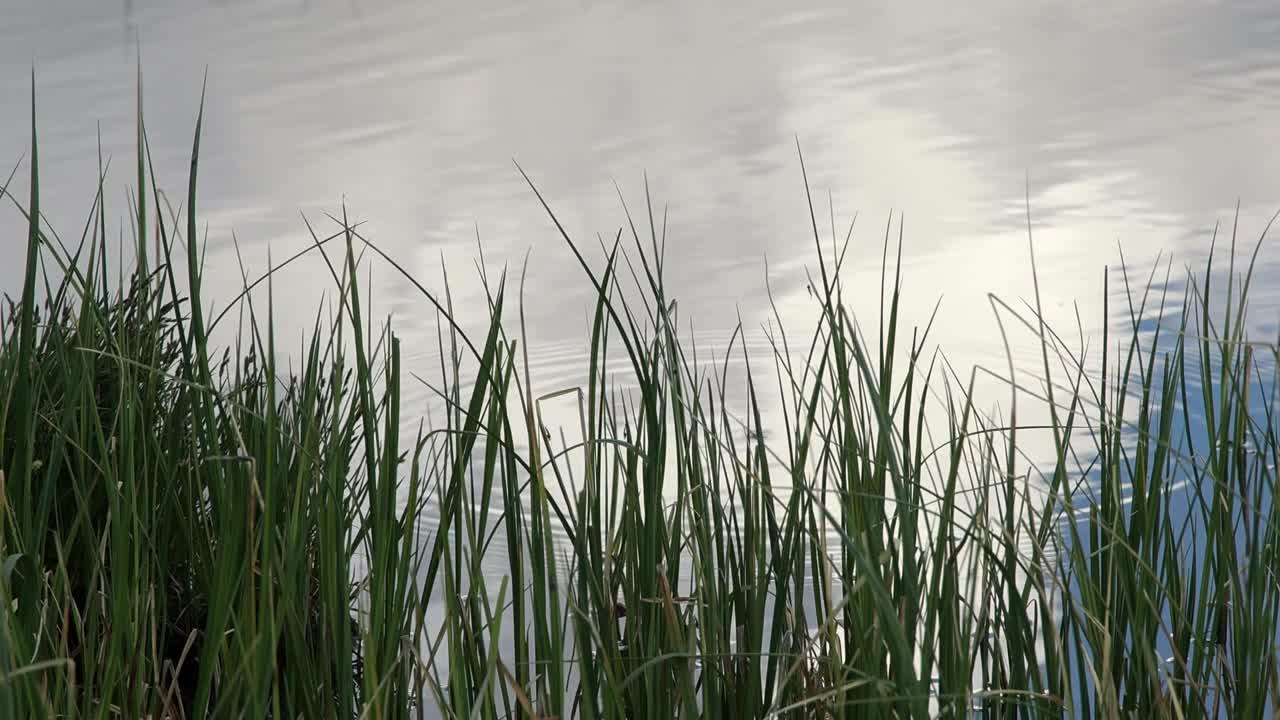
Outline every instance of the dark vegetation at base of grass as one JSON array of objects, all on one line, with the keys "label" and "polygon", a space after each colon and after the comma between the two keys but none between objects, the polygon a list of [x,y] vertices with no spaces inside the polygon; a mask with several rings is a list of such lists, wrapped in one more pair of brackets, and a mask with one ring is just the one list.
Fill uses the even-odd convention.
[{"label": "dark vegetation at base of grass", "polygon": [[[82,240],[70,249],[39,221],[39,167],[33,120],[30,197],[16,203],[30,220],[23,298],[8,308],[0,351],[0,717],[408,717],[424,704],[447,716],[632,717],[958,717],[980,710],[991,717],[1261,717],[1277,710],[1278,532],[1273,496],[1278,450],[1272,400],[1276,346],[1251,343],[1244,333],[1251,262],[1212,304],[1212,267],[1188,282],[1176,330],[1149,322],[1165,314],[1165,298],[1125,288],[1132,331],[1106,337],[1084,372],[1086,358],[1039,321],[1038,299],[1020,312],[1001,304],[998,316],[1041,340],[1040,386],[1016,394],[1007,419],[977,413],[967,382],[926,348],[928,329],[899,328],[900,277],[887,275],[879,317],[859,326],[844,303],[839,271],[846,249],[817,240],[817,329],[801,343],[777,332],[769,377],[749,377],[742,419],[726,403],[723,365],[698,364],[677,337],[674,304],[662,286],[665,237],[649,203],[594,267],[555,223],[598,291],[587,380],[579,392],[582,442],[571,454],[554,442],[529,383],[523,326],[508,334],[505,278],[488,285],[491,322],[483,338],[468,338],[449,319],[450,301],[422,292],[443,318],[445,424],[402,443],[399,340],[367,322],[356,258],[373,247],[350,222],[313,244],[332,272],[338,310],[319,314],[303,352],[287,366],[277,361],[273,307],[241,300],[239,345],[223,352],[208,346],[214,319],[202,309],[195,208],[199,123],[184,212],[166,214],[151,174],[140,113],[137,191],[130,212],[138,262],[128,276],[110,256],[102,180]],[[1047,402],[1056,453],[1034,475],[1020,451],[1019,407]],[[766,446],[761,394],[777,394],[786,429]],[[619,392],[603,361],[613,347],[625,354],[632,391]],[[504,564],[503,582],[486,581],[485,560]],[[428,510],[438,522],[424,541],[416,529]]]}]

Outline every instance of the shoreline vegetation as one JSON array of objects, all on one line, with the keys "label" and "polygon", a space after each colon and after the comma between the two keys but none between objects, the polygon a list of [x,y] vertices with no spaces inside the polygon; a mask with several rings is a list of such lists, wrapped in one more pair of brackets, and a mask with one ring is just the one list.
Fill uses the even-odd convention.
[{"label": "shoreline vegetation", "polygon": [[[224,314],[211,318],[203,304],[196,215],[200,125],[197,120],[185,206],[162,213],[139,107],[137,173],[125,237],[111,237],[103,172],[81,240],[66,245],[41,222],[39,159],[33,94],[29,197],[10,199],[28,220],[23,295],[4,310],[0,365],[0,717],[166,718],[627,717],[785,718],[942,717],[1259,717],[1279,715],[1280,521],[1272,501],[1278,461],[1275,346],[1245,335],[1252,262],[1237,267],[1234,230],[1229,265],[1189,276],[1177,301],[1153,283],[1108,297],[1106,336],[1086,357],[1039,319],[1038,297],[1003,317],[1032,331],[1040,344],[1039,386],[1015,392],[1008,417],[990,418],[972,406],[972,383],[925,349],[929,329],[901,327],[897,304],[905,287],[890,257],[879,314],[860,324],[843,301],[840,239],[815,235],[816,330],[802,338],[776,334],[773,356],[750,358],[744,408],[727,407],[725,382],[680,341],[663,278],[665,237],[650,205],[628,221],[600,262],[589,261],[544,203],[552,224],[597,291],[586,378],[577,395],[583,442],[556,444],[533,397],[514,281],[487,279],[490,325],[471,337],[451,321],[449,300],[414,282],[442,321],[444,420],[405,437],[400,340],[389,327],[371,327],[359,257],[399,267],[343,218],[305,252],[322,255],[333,277],[334,311],[318,311],[302,353],[282,362],[271,299],[273,269]],[[1056,456],[1028,471],[1017,409],[1046,406]],[[764,397],[781,405],[785,431],[766,442],[760,407]],[[226,349],[210,344],[214,326],[239,320],[238,340]],[[631,390],[619,391],[602,358],[622,354]],[[135,244],[133,268],[108,249],[118,242]]]}]

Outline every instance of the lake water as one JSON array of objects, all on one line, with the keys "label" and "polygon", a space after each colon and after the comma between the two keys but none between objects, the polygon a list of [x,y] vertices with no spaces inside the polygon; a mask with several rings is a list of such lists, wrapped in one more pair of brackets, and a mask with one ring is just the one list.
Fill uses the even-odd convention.
[{"label": "lake water", "polygon": [[[803,326],[815,311],[805,281],[816,257],[796,146],[802,145],[824,235],[858,215],[850,280],[855,306],[874,311],[885,222],[903,216],[905,311],[909,323],[923,322],[941,297],[933,337],[962,371],[976,364],[1003,372],[1005,358],[988,292],[1015,304],[1032,297],[1026,214],[1030,210],[1046,314],[1070,334],[1079,315],[1086,336],[1127,322],[1117,293],[1121,245],[1132,272],[1144,279],[1158,253],[1172,261],[1175,296],[1184,266],[1200,269],[1216,222],[1229,228],[1238,202],[1242,240],[1250,246],[1280,202],[1280,10],[1273,2],[1154,1],[1105,4],[1004,1],[907,3],[853,9],[848,3],[738,3],[731,6],[658,0],[455,3],[251,0],[8,3],[0,25],[0,159],[5,173],[28,153],[31,66],[37,83],[43,209],[55,228],[76,239],[94,194],[98,136],[115,169],[107,194],[111,216],[125,218],[134,158],[136,72],[141,54],[148,131],[160,184],[182,199],[202,79],[207,71],[199,217],[206,230],[206,291],[221,305],[241,286],[235,244],[253,276],[308,244],[303,214],[325,232],[344,205],[371,239],[437,292],[445,264],[463,323],[479,329],[485,307],[475,268],[478,235],[490,273],[530,260],[526,295],[535,393],[582,383],[593,292],[514,164],[525,167],[573,235],[591,247],[626,223],[614,182],[636,212],[644,205],[645,173],[656,205],[667,212],[667,285],[701,346],[721,351],[740,318],[751,349],[767,350],[761,327],[770,318],[766,276],[783,319]],[[437,369],[434,313],[413,288],[384,265],[375,265],[375,314],[391,315],[404,340],[406,371],[428,374]],[[298,263],[277,279],[275,305],[285,326],[308,327],[329,283],[321,262]],[[1274,341],[1280,312],[1280,243],[1263,245],[1253,298],[1253,336]],[[16,211],[0,212],[0,292],[17,290],[25,235]],[[1037,356],[1029,337],[1014,337],[1015,359],[1033,373]],[[411,382],[406,407],[425,408],[429,391]],[[1102,316],[1105,267],[1111,267],[1112,317]],[[1003,401],[1005,390],[988,382],[984,403]],[[10,189],[26,193],[22,172]]]},{"label": "lake water", "polygon": [[[208,78],[199,194],[210,301],[223,306],[241,285],[236,244],[252,276],[308,244],[304,214],[326,233],[344,206],[370,238],[437,293],[446,265],[463,324],[479,330],[485,307],[475,264],[479,237],[490,273],[530,260],[525,299],[536,392],[581,384],[593,291],[512,161],[528,170],[572,235],[592,249],[627,222],[618,193],[642,216],[646,174],[658,212],[667,211],[667,286],[698,344],[720,352],[740,317],[750,348],[767,351],[761,326],[770,319],[766,277],[784,321],[802,326],[816,314],[805,276],[816,260],[796,141],[802,145],[825,242],[833,219],[840,235],[857,212],[850,276],[855,307],[874,312],[885,222],[903,218],[906,322],[923,323],[941,298],[933,336],[958,368],[1007,366],[988,292],[1016,305],[1032,295],[1026,216],[1030,207],[1046,315],[1062,330],[1075,333],[1077,313],[1088,336],[1126,321],[1117,295],[1121,247],[1138,284],[1159,254],[1172,262],[1176,294],[1184,266],[1201,267],[1216,222],[1229,228],[1238,201],[1243,241],[1251,244],[1280,202],[1280,9],[1267,2],[1140,2],[1105,8],[1063,3],[985,2],[958,11],[945,2],[879,9],[816,4],[783,12],[766,2],[714,9],[669,2],[571,2],[446,5],[409,2],[50,2],[7,8],[0,42],[0,160],[7,170],[28,152],[30,70],[37,84],[44,213],[64,236],[78,237],[95,188],[98,136],[115,169],[108,190],[109,215],[124,218],[133,170],[136,76],[140,52],[148,130],[160,184],[181,201],[203,76]],[[375,265],[375,314],[392,316],[406,348],[406,369],[424,374],[438,369],[435,312],[386,265]],[[279,276],[275,301],[285,327],[308,327],[329,283],[322,263],[313,257]],[[1280,308],[1280,247],[1269,241],[1262,250],[1253,310],[1255,338],[1275,339]],[[24,237],[17,212],[0,214],[6,258],[19,258]],[[1015,361],[1030,373],[1037,366],[1033,339],[1014,334]],[[0,291],[17,289],[20,262],[0,264]],[[1113,317],[1103,318],[1102,281],[1111,267]],[[430,391],[411,382],[408,407],[425,407]],[[25,195],[24,172],[10,189]]]},{"label": "lake water", "polygon": [[[1241,201],[1244,234],[1252,238],[1280,203],[1280,8],[1269,2],[1136,2],[1117,7],[1045,2],[910,3],[888,8],[743,2],[731,8],[672,2],[431,3],[294,0],[175,2],[50,0],[7,7],[0,33],[0,159],[8,170],[28,149],[30,66],[35,65],[46,214],[63,234],[77,236],[93,193],[96,131],[116,165],[109,200],[121,218],[132,171],[136,64],[140,46],[148,128],[162,185],[181,198],[203,73],[208,72],[200,215],[215,302],[225,300],[239,283],[232,232],[252,270],[304,246],[301,212],[318,221],[345,204],[376,242],[434,288],[439,286],[441,256],[448,260],[459,306],[478,306],[474,265],[477,232],[490,266],[518,265],[531,250],[527,314],[535,332],[534,359],[549,375],[577,359],[592,293],[511,161],[527,169],[575,236],[594,246],[596,232],[610,237],[625,222],[613,183],[638,208],[646,171],[656,204],[668,206],[668,283],[698,335],[724,340],[740,313],[748,331],[766,319],[765,260],[780,307],[804,304],[804,265],[815,258],[795,142],[803,145],[823,227],[829,191],[840,226],[858,212],[855,266],[874,274],[887,213],[904,212],[909,309],[918,320],[943,296],[937,338],[956,358],[993,362],[1000,357],[986,292],[1017,300],[1030,290],[1023,197],[1029,197],[1047,307],[1065,309],[1078,299],[1086,324],[1100,324],[1102,268],[1118,265],[1117,243],[1139,267],[1163,250],[1180,266],[1207,250],[1209,231]],[[379,299],[407,338],[434,330],[434,320],[408,286],[380,269]],[[324,283],[313,264],[288,275],[282,309],[307,323]],[[1256,300],[1275,299],[1280,276],[1270,271]],[[15,288],[18,263],[0,267],[0,289]],[[1270,242],[1262,256],[1272,270],[1280,249]],[[6,231],[6,254],[21,237]]]},{"label": "lake water", "polygon": [[[802,145],[825,241],[833,214],[840,233],[857,212],[850,280],[856,306],[873,311],[885,221],[905,217],[903,260],[907,322],[922,322],[942,298],[933,336],[959,368],[1006,366],[988,292],[1015,304],[1032,296],[1026,212],[1030,208],[1046,314],[1070,333],[1078,311],[1087,335],[1125,318],[1102,316],[1104,265],[1118,287],[1121,245],[1133,272],[1144,277],[1159,252],[1172,259],[1176,292],[1183,266],[1200,267],[1216,222],[1229,226],[1238,201],[1244,241],[1251,243],[1280,202],[1280,8],[1269,2],[1136,2],[1117,7],[1045,2],[909,3],[887,8],[741,3],[732,8],[670,2],[431,3],[290,1],[90,3],[54,0],[6,8],[0,41],[0,162],[17,163],[28,150],[30,74],[36,74],[44,212],[63,234],[77,238],[94,191],[98,136],[114,164],[108,212],[123,219],[133,160],[136,73],[140,50],[148,131],[161,185],[182,199],[202,78],[208,71],[200,198],[210,300],[223,305],[241,285],[235,243],[252,275],[308,244],[302,213],[325,231],[343,207],[384,250],[437,292],[445,264],[463,321],[477,328],[485,308],[474,264],[479,236],[490,273],[530,258],[525,297],[536,392],[580,384],[593,291],[513,163],[526,168],[574,237],[591,247],[626,223],[614,182],[635,211],[643,208],[646,172],[655,204],[667,213],[667,284],[699,344],[721,351],[740,317],[750,346],[763,351],[767,277],[783,319],[802,325],[815,313],[804,275],[816,259],[796,144]],[[437,368],[434,314],[413,288],[384,265],[375,265],[375,314],[390,314],[405,341],[407,370],[426,374]],[[276,303],[285,325],[308,326],[329,284],[322,263],[311,259],[279,276]],[[1280,246],[1264,244],[1252,311],[1257,337],[1273,340],[1280,306]],[[0,268],[0,291],[17,288],[23,237],[16,212],[0,215],[6,261]],[[1034,371],[1034,344],[1014,337],[1015,358]],[[430,393],[411,383],[410,408]],[[21,172],[11,189],[26,193]]]},{"label": "lake water", "polygon": [[[1184,264],[1199,267],[1216,221],[1230,222],[1237,201],[1249,243],[1280,203],[1280,11],[1270,2],[1134,2],[1116,8],[1045,2],[913,3],[882,9],[815,4],[781,11],[771,2],[712,8],[673,2],[432,3],[291,1],[91,3],[54,0],[6,8],[0,42],[0,163],[17,163],[28,150],[30,72],[35,66],[45,213],[62,234],[77,237],[94,192],[97,132],[115,168],[107,202],[123,219],[133,160],[136,72],[140,47],[148,130],[161,185],[182,199],[202,77],[209,74],[199,196],[211,301],[225,304],[241,284],[233,236],[252,275],[306,245],[305,213],[324,231],[343,205],[380,246],[438,292],[444,260],[462,316],[480,321],[484,306],[474,263],[478,236],[491,272],[530,257],[526,301],[536,386],[549,391],[580,382],[592,290],[512,162],[527,169],[575,237],[590,247],[626,222],[614,182],[636,211],[643,205],[645,172],[657,207],[668,211],[667,285],[700,344],[721,350],[740,316],[751,346],[763,349],[766,274],[785,320],[802,324],[815,314],[804,274],[815,258],[796,145],[802,144],[822,226],[844,226],[858,212],[852,268],[863,309],[874,308],[883,228],[892,211],[905,218],[906,317],[921,324],[941,297],[934,337],[960,368],[1006,366],[988,292],[1015,303],[1031,294],[1025,211],[1030,205],[1046,312],[1062,329],[1075,330],[1077,306],[1087,334],[1123,317],[1102,318],[1103,266],[1120,266],[1119,246],[1140,275],[1162,251],[1178,277]],[[414,371],[435,368],[435,315],[411,286],[378,265],[375,312],[393,315]],[[276,305],[289,325],[307,327],[328,284],[322,263],[313,259],[282,275]],[[1266,244],[1254,302],[1258,334],[1274,339],[1280,295],[1280,246]],[[7,258],[21,247],[20,217],[0,215]],[[20,262],[0,265],[0,291],[16,289]],[[1034,363],[1034,343],[1013,338],[1022,365]],[[25,193],[22,172],[11,189]]]}]

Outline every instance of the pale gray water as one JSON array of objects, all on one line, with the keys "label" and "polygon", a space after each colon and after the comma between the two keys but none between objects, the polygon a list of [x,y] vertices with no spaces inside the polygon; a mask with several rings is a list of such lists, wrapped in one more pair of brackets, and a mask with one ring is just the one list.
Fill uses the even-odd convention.
[{"label": "pale gray water", "polygon": [[[573,234],[589,246],[624,223],[613,180],[639,212],[647,170],[656,202],[669,207],[668,285],[702,342],[722,350],[739,313],[756,348],[769,310],[764,291],[766,257],[779,309],[798,323],[812,314],[803,268],[815,258],[794,139],[802,142],[824,229],[829,191],[841,226],[859,211],[854,286],[863,304],[875,295],[881,234],[890,209],[905,211],[907,318],[918,323],[944,297],[934,336],[959,366],[1005,367],[987,292],[1015,301],[1030,296],[1023,195],[1029,189],[1046,310],[1070,331],[1076,300],[1087,332],[1101,327],[1103,265],[1118,265],[1117,242],[1141,270],[1161,251],[1198,266],[1215,221],[1229,222],[1238,198],[1250,243],[1280,201],[1280,9],[1269,2],[1131,2],[1120,7],[1047,2],[905,3],[881,8],[810,4],[627,2],[451,3],[273,0],[95,3],[51,0],[7,5],[0,28],[0,162],[17,163],[28,149],[30,71],[36,70],[45,214],[69,240],[78,236],[94,190],[97,128],[114,166],[110,213],[127,216],[124,185],[132,181],[136,64],[141,46],[148,127],[158,173],[176,205],[182,197],[202,75],[209,71],[199,215],[208,232],[206,289],[223,304],[239,286],[233,231],[252,273],[304,246],[303,212],[327,230],[323,214],[347,206],[375,241],[436,290],[445,256],[462,316],[475,320],[483,309],[473,264],[477,230],[492,272],[532,251],[527,291],[536,392],[581,383],[592,291],[512,164],[513,157],[529,170]],[[430,373],[435,367],[434,315],[411,287],[379,267],[376,312],[392,314],[405,341],[407,370]],[[321,262],[312,260],[278,278],[276,304],[287,324],[308,326],[328,281]],[[1274,338],[1280,297],[1280,246],[1263,248],[1253,316],[1259,332]],[[17,213],[4,212],[0,290],[16,288],[22,239]],[[1021,360],[1034,361],[1027,343],[1014,342]],[[11,189],[25,194],[23,172]]]},{"label": "pale gray water", "polygon": [[[278,0],[150,2],[8,1],[0,15],[0,159],[5,174],[28,150],[30,71],[36,67],[44,213],[69,240],[78,236],[95,188],[96,130],[114,164],[111,217],[126,217],[125,184],[132,182],[136,64],[141,46],[148,127],[158,172],[176,204],[182,196],[202,74],[209,70],[199,215],[208,230],[206,287],[221,304],[240,286],[232,231],[252,272],[303,247],[302,211],[328,229],[321,213],[347,207],[378,243],[434,289],[440,289],[440,256],[447,257],[459,309],[474,322],[483,308],[472,264],[477,230],[492,269],[531,256],[527,294],[536,393],[581,383],[592,293],[511,160],[529,169],[572,233],[590,246],[624,223],[613,180],[639,211],[647,170],[656,202],[669,205],[668,284],[702,341],[721,350],[739,314],[760,350],[766,256],[780,311],[799,324],[812,313],[803,270],[815,257],[794,139],[802,142],[824,229],[829,190],[841,225],[859,211],[855,287],[864,306],[876,291],[880,239],[889,209],[906,211],[907,317],[920,322],[943,295],[935,336],[962,370],[977,362],[1003,371],[1004,359],[986,293],[1017,300],[1030,292],[1023,195],[1029,189],[1046,309],[1070,331],[1076,300],[1087,332],[1101,328],[1103,265],[1118,265],[1117,242],[1143,272],[1158,251],[1198,267],[1215,221],[1229,222],[1237,199],[1250,243],[1280,200],[1280,8],[1271,2],[1154,1],[1113,4],[1004,1],[901,3],[881,7],[753,2],[723,4],[657,0],[446,3]],[[379,268],[376,312],[392,313],[405,341],[407,370],[428,373],[436,367],[433,315],[407,284]],[[308,326],[328,281],[321,263],[311,261],[280,276],[275,304],[288,324]],[[1256,332],[1273,340],[1280,303],[1280,246],[1265,245],[1254,297]],[[0,291],[16,289],[23,237],[16,212],[0,212]],[[1024,338],[1014,346],[1024,364],[1035,359]],[[11,189],[25,194],[24,167]]]}]

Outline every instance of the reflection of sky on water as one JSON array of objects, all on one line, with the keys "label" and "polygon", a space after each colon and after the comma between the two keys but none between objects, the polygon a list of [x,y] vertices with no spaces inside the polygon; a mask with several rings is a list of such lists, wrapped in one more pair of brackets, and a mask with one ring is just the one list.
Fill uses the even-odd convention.
[{"label": "reflection of sky on water", "polygon": [[[471,314],[479,293],[471,269],[477,225],[491,263],[516,263],[533,247],[528,293],[537,346],[574,340],[591,293],[509,162],[514,156],[534,175],[574,234],[590,244],[624,222],[610,181],[616,178],[634,206],[642,200],[641,171],[649,171],[658,203],[670,203],[669,282],[707,331],[726,331],[740,310],[750,330],[763,321],[763,259],[768,256],[781,299],[803,294],[802,264],[813,262],[793,138],[801,137],[821,206],[830,188],[840,218],[860,210],[858,265],[872,267],[882,222],[892,207],[907,210],[906,259],[923,308],[946,296],[939,339],[970,360],[998,360],[985,293],[1025,295],[1029,288],[1022,223],[1024,180],[1029,177],[1047,304],[1097,301],[1102,263],[1114,261],[1117,238],[1136,255],[1203,250],[1200,229],[1242,196],[1248,218],[1265,213],[1280,197],[1280,176],[1268,150],[1280,79],[1272,37],[1280,19],[1270,5],[1143,2],[1119,8],[989,1],[976,8],[852,8],[817,4],[780,14],[769,4],[713,10],[672,3],[564,3],[534,10],[517,4],[487,9],[311,2],[84,5],[65,1],[23,6],[5,24],[0,87],[8,97],[25,97],[29,62],[38,64],[47,208],[60,227],[77,228],[91,195],[97,124],[121,185],[131,172],[135,36],[142,41],[149,127],[162,184],[180,192],[202,72],[209,72],[201,218],[208,223],[212,299],[225,301],[238,281],[231,231],[253,268],[300,247],[306,237],[296,211],[336,210],[343,197],[381,245],[436,288],[441,252],[451,261],[460,305]],[[394,310],[405,335],[425,341],[432,324],[408,285],[381,271],[380,310]],[[323,275],[319,262],[299,266],[281,310],[308,319]],[[0,157],[19,158],[26,142],[23,102],[0,109]],[[109,197],[124,211],[119,189]]]},{"label": "reflection of sky on water", "polygon": [[[1167,509],[1156,510],[1170,521],[1172,537],[1200,539],[1182,543],[1178,559],[1180,573],[1203,592],[1211,592],[1190,569],[1203,573],[1213,558],[1206,553],[1209,511],[1223,494],[1222,474],[1213,469],[1223,448],[1236,448],[1235,437],[1212,439],[1222,425],[1223,393],[1238,392],[1240,378],[1223,382],[1224,347],[1233,347],[1228,367],[1239,373],[1242,348],[1217,341],[1227,337],[1228,283],[1233,327],[1239,310],[1239,295],[1252,244],[1240,248],[1233,280],[1227,269],[1228,255],[1221,247],[1214,257],[1215,270],[1207,279],[1203,269],[1193,266],[1194,279],[1175,269],[1168,282],[1163,282],[1166,265],[1155,267],[1157,281],[1151,285],[1144,309],[1141,294],[1146,282],[1139,277],[1136,292],[1125,292],[1121,272],[1112,274],[1111,306],[1119,308],[1110,359],[1111,387],[1106,399],[1111,413],[1117,413],[1117,402],[1124,401],[1120,459],[1115,466],[1119,473],[1122,526],[1111,531],[1125,533],[1140,511],[1142,500],[1134,486],[1147,487],[1150,479],[1135,484],[1135,474],[1145,465],[1144,478],[1162,451],[1164,465],[1158,479],[1170,489]],[[1253,344],[1248,364],[1247,415],[1242,452],[1230,451],[1226,463],[1231,466],[1232,528],[1236,558],[1227,561],[1234,573],[1250,566],[1249,544],[1262,541],[1251,528],[1257,517],[1267,517],[1272,510],[1276,474],[1274,429],[1280,377],[1277,373],[1277,326],[1273,317],[1253,311],[1274,309],[1274,290],[1263,283],[1252,286],[1240,340]],[[1082,509],[1101,500],[1097,429],[1076,431],[1072,446],[1086,466],[1068,479],[1078,484],[1073,505]],[[1163,673],[1174,670],[1174,650],[1166,636],[1173,624],[1168,599],[1162,597],[1163,623],[1156,636],[1157,665]],[[1080,511],[1074,518],[1086,558],[1094,558],[1107,539],[1089,539],[1089,514]],[[1122,399],[1115,391],[1129,357],[1129,343],[1135,326],[1141,348],[1132,356],[1127,390]],[[1155,434],[1144,437],[1141,421],[1144,376],[1152,383],[1150,427]],[[1149,570],[1161,579],[1147,580],[1161,585],[1169,558],[1160,551]],[[1185,323],[1185,370],[1178,370],[1173,353]],[[1160,414],[1171,411],[1168,444],[1162,448],[1159,436]],[[1210,639],[1192,638],[1192,653],[1216,652]],[[1253,270],[1255,278],[1275,277],[1278,267],[1264,263]],[[1207,295],[1212,332],[1205,332],[1201,302]],[[1161,396],[1165,382],[1173,382],[1171,402],[1165,403]],[[1233,418],[1229,424],[1233,434],[1239,422]],[[1208,350],[1200,344],[1208,336]]]},{"label": "reflection of sky on water", "polygon": [[[369,236],[434,292],[443,292],[443,260],[464,327],[481,334],[485,307],[473,264],[479,235],[491,278],[505,265],[514,276],[531,250],[525,293],[531,374],[537,395],[584,383],[593,292],[510,161],[519,159],[592,261],[600,261],[596,232],[608,241],[625,222],[614,180],[645,232],[643,173],[648,172],[659,223],[667,221],[667,286],[703,356],[723,356],[740,317],[772,439],[782,419],[772,386],[766,275],[794,347],[802,346],[818,310],[805,285],[816,260],[794,139],[801,139],[824,247],[857,213],[845,298],[870,325],[878,302],[881,242],[891,210],[903,221],[903,326],[923,325],[942,299],[930,339],[945,349],[963,385],[976,364],[977,409],[999,416],[1010,411],[1007,362],[989,294],[1022,311],[1033,298],[1025,215],[1029,203],[1045,318],[1073,345],[1078,333],[1096,359],[1103,327],[1126,332],[1118,245],[1139,285],[1159,252],[1174,263],[1164,330],[1177,326],[1183,266],[1200,269],[1216,221],[1228,226],[1238,197],[1244,247],[1280,203],[1280,167],[1273,137],[1280,118],[1280,15],[1271,2],[1142,2],[1104,5],[1002,1],[857,8],[817,2],[781,13],[769,2],[715,9],[676,2],[567,2],[489,6],[400,2],[98,3],[52,0],[7,9],[0,40],[0,137],[0,163],[16,163],[27,150],[29,66],[37,65],[44,212],[63,235],[75,239],[93,197],[97,131],[112,163],[108,216],[128,216],[124,187],[133,173],[135,46],[141,42],[148,125],[157,174],[175,206],[183,195],[200,78],[209,70],[199,218],[207,230],[209,301],[224,304],[240,286],[234,237],[253,275],[308,243],[301,211],[325,234],[344,202]],[[405,371],[439,377],[435,315],[415,290],[387,267],[374,265],[374,314],[391,314],[404,340]],[[284,326],[309,327],[329,282],[323,263],[310,257],[280,274],[274,302]],[[1250,336],[1274,341],[1280,312],[1280,248],[1266,242],[1255,278]],[[1031,388],[1043,374],[1035,336],[1006,316],[1016,378]],[[0,213],[0,251],[15,258],[24,237],[14,212]],[[417,428],[415,412],[432,406],[430,389],[406,380],[406,428]],[[745,416],[740,352],[728,355],[730,409]],[[1030,463],[1052,457],[1049,434],[1030,430],[1019,437]],[[1044,424],[1047,412],[1025,396],[1017,406],[1022,424]],[[21,263],[0,263],[0,290],[13,292]],[[573,411],[557,407],[547,422],[573,428]],[[26,176],[20,171],[12,190],[25,196]],[[618,361],[618,386],[628,386],[626,365]]]}]

